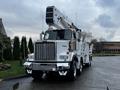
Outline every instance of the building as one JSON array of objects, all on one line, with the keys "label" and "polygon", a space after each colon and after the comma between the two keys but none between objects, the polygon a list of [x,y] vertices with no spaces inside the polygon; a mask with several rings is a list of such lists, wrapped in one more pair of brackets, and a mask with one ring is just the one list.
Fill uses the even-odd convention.
[{"label": "building", "polygon": [[10,39],[7,35],[5,30],[1,17],[0,20],[0,60],[3,56],[4,49],[5,51],[6,49],[11,47],[10,40]]},{"label": "building", "polygon": [[2,22],[2,18],[0,18],[0,33],[3,35],[7,36],[4,26]]},{"label": "building", "polygon": [[120,54],[120,42],[96,42],[94,45],[94,47],[93,52],[96,53],[109,53],[116,54]]}]

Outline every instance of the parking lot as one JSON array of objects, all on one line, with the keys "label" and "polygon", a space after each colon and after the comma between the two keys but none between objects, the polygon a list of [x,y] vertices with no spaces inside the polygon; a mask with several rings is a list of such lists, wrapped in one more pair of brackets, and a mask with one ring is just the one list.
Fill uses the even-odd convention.
[{"label": "parking lot", "polygon": [[52,76],[50,80],[48,79],[43,79],[42,81],[38,80],[36,81],[34,80],[30,77],[18,79],[16,79],[5,81],[0,82],[0,90],[13,90],[13,88],[17,88],[17,90],[107,90],[107,87],[109,87],[109,90],[120,90],[120,56],[111,56],[107,57],[94,57],[93,59],[92,66],[88,68],[85,68],[83,72],[80,76],[78,76],[76,80],[71,82],[72,81],[61,80],[56,78],[52,79]]}]

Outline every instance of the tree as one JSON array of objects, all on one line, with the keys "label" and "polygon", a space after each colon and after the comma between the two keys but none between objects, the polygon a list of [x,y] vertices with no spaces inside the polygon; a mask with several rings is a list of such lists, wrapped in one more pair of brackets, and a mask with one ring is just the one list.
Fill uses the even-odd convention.
[{"label": "tree", "polygon": [[12,58],[12,50],[11,41],[10,37],[8,37],[5,39],[4,37],[5,41],[3,39],[4,44],[5,43],[3,47],[4,47],[3,50],[3,58],[6,60],[11,60]]},{"label": "tree", "polygon": [[31,38],[29,38],[28,47],[28,48],[31,54],[32,53],[34,52],[34,46]]},{"label": "tree", "polygon": [[0,63],[3,59],[3,46],[1,38],[0,39]]},{"label": "tree", "polygon": [[91,43],[93,44],[97,43],[97,39],[92,39]]},{"label": "tree", "polygon": [[6,48],[5,50],[4,48],[3,56],[5,60],[11,60],[12,58],[12,53],[11,48]]},{"label": "tree", "polygon": [[105,38],[102,37],[98,40],[101,42],[107,41],[105,39]]},{"label": "tree", "polygon": [[21,42],[21,53],[22,59],[25,59],[26,58],[28,54],[28,50],[27,45],[26,37],[23,36]]},{"label": "tree", "polygon": [[20,44],[19,37],[15,36],[14,38],[13,47],[13,59],[18,60],[20,59]]}]

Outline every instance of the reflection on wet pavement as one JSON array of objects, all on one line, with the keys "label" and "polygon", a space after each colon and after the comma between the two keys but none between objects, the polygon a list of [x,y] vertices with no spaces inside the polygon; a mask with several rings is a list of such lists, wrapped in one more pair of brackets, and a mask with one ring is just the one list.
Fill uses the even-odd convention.
[{"label": "reflection on wet pavement", "polygon": [[13,86],[13,90],[17,90],[19,87],[19,82],[15,83]]}]

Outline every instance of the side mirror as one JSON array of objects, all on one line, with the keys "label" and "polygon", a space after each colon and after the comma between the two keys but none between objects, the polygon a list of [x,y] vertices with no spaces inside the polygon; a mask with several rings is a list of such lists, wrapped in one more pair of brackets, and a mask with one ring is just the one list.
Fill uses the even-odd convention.
[{"label": "side mirror", "polygon": [[41,32],[40,35],[40,40],[43,40],[44,36],[44,32]]},{"label": "side mirror", "polygon": [[80,42],[81,38],[81,32],[79,32],[78,35],[78,42]]}]

